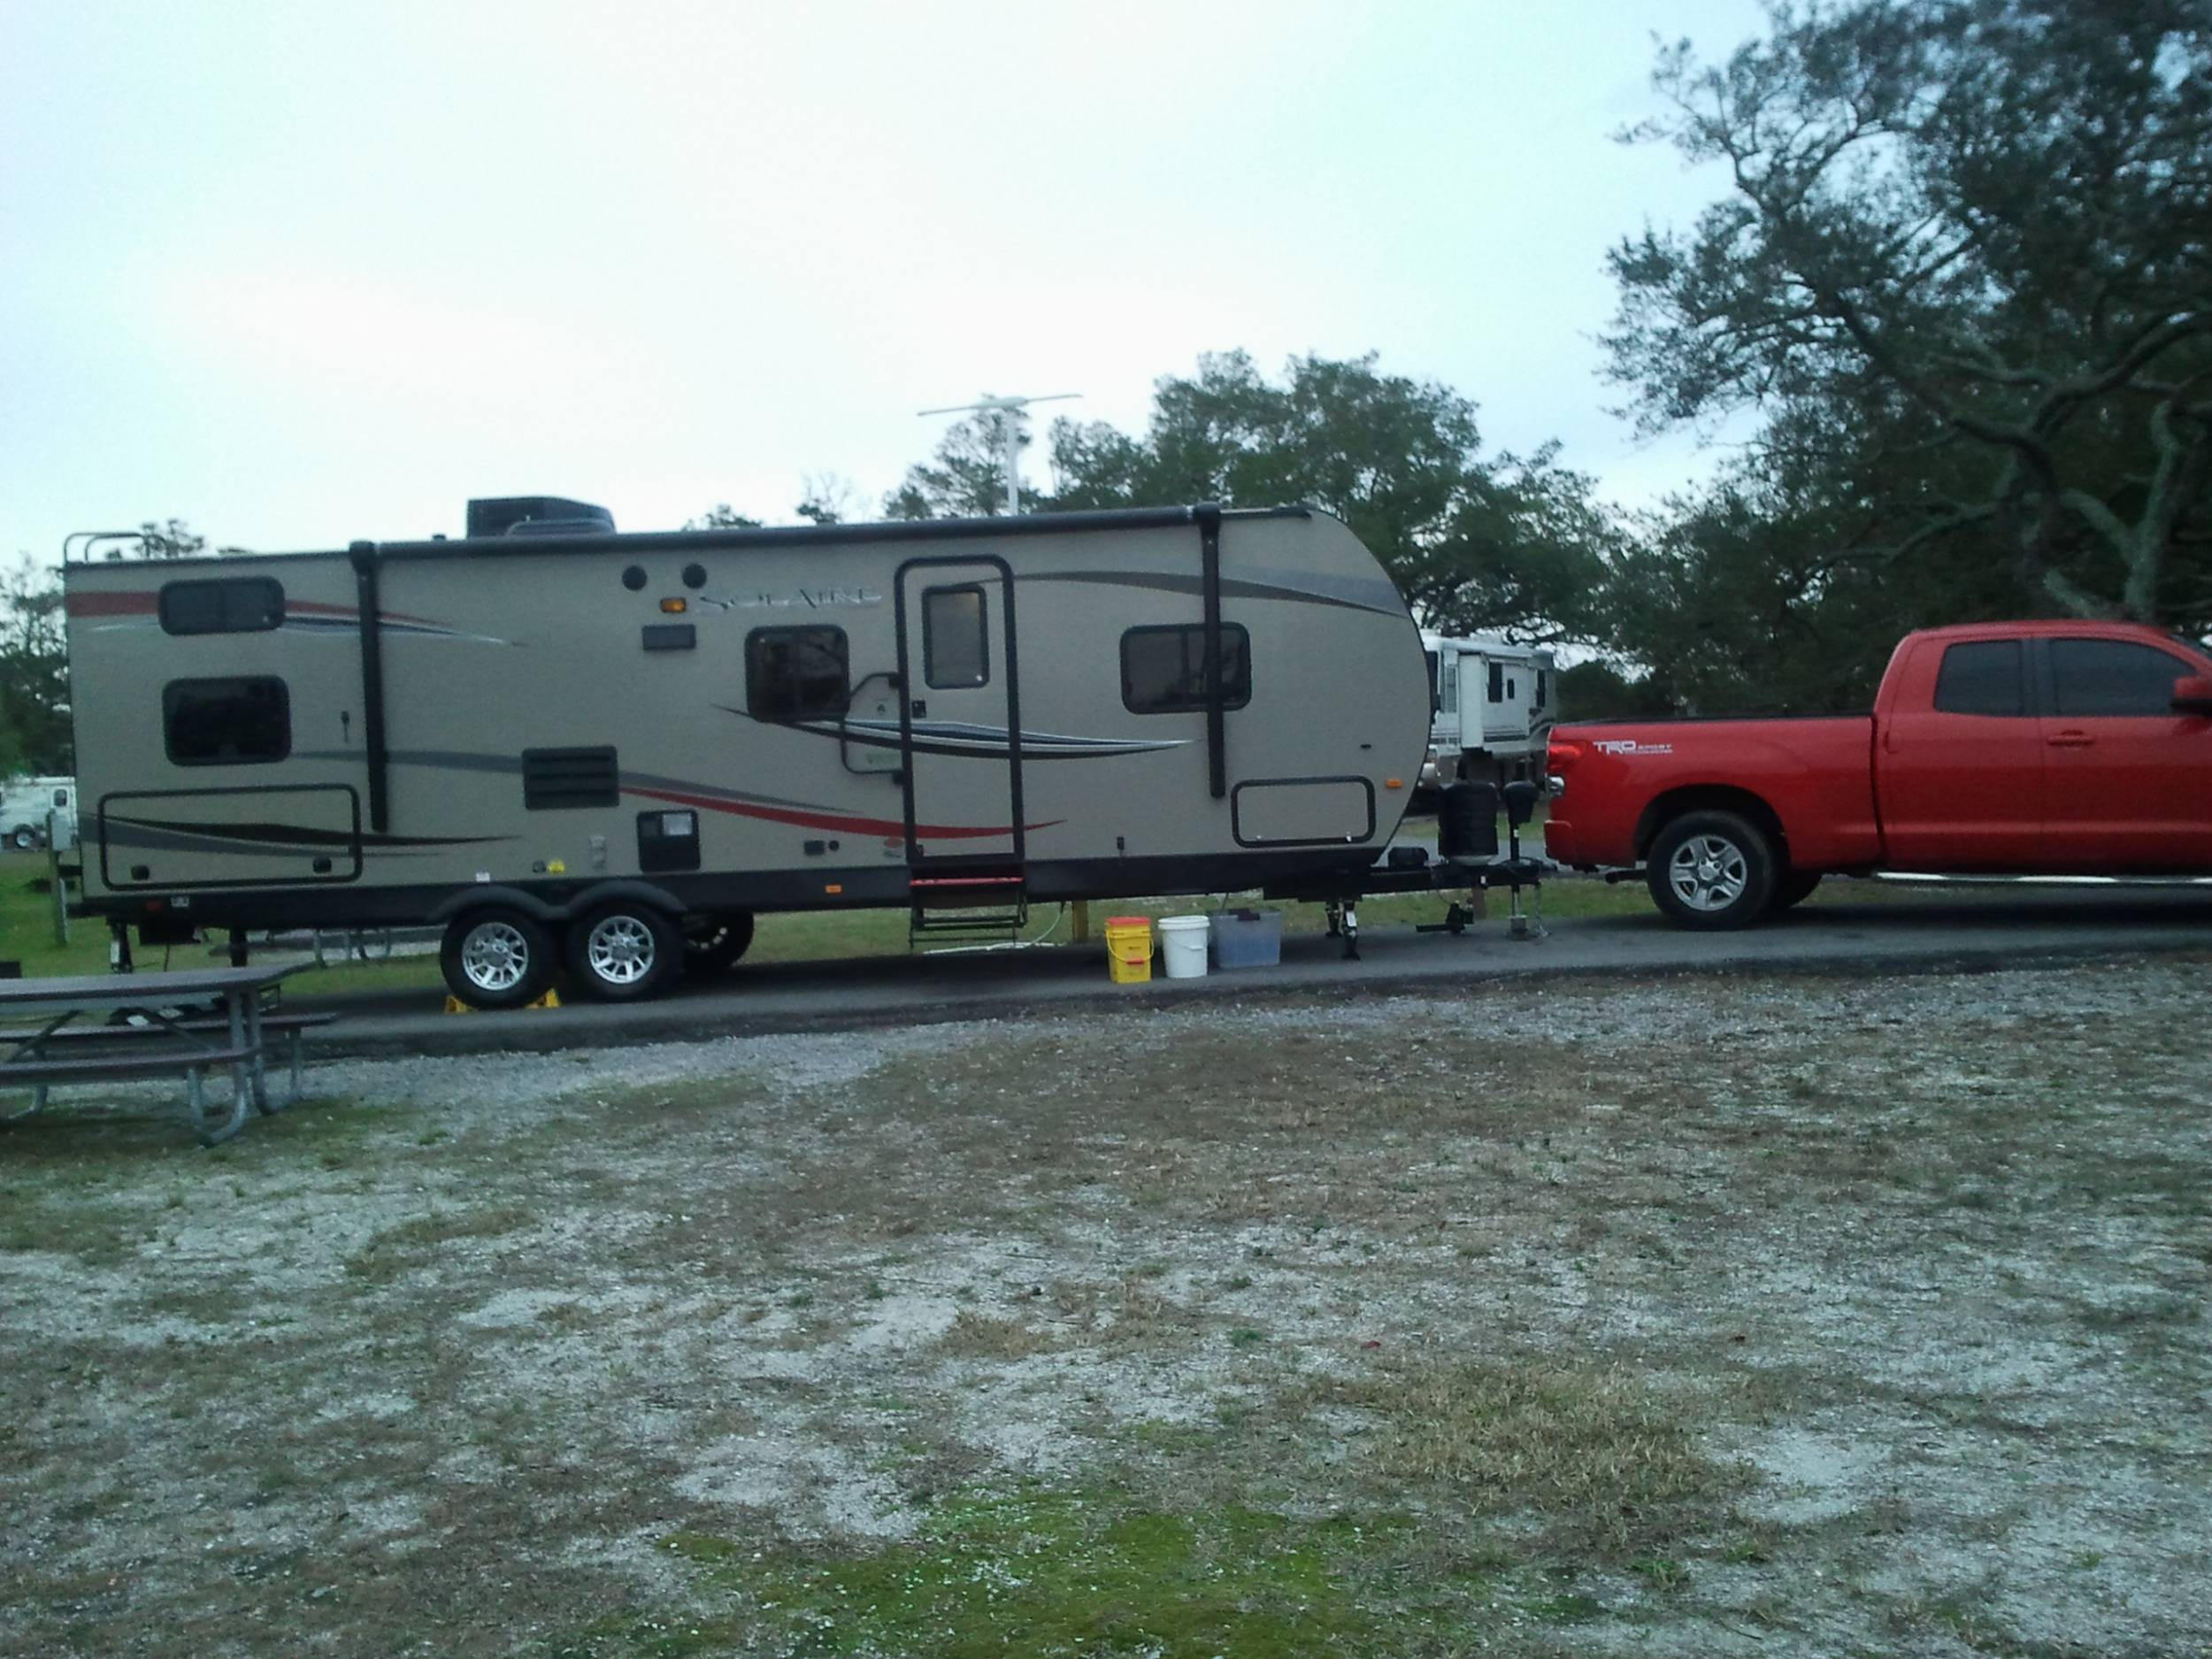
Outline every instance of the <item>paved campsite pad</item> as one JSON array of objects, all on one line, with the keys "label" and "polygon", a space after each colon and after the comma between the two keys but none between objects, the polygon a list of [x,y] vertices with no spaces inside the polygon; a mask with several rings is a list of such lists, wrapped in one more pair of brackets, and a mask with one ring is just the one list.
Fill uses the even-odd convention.
[{"label": "paved campsite pad", "polygon": [[1317,1653],[2174,1652],[2200,1636],[2212,1569],[2212,1343],[2202,1314],[2212,1252],[2199,961],[1946,978],[1490,989],[1475,996],[1237,1006],[556,1056],[334,1065],[311,1079],[327,1095],[214,1155],[179,1148],[158,1119],[58,1117],[3,1142],[0,1626],[15,1651],[69,1655],[367,1654]]}]

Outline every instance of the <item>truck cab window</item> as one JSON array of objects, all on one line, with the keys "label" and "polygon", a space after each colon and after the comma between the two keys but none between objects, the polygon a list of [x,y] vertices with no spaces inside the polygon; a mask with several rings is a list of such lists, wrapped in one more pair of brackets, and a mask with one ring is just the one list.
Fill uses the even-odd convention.
[{"label": "truck cab window", "polygon": [[[1124,703],[1130,711],[1137,714],[1198,711],[1205,710],[1204,625],[1133,627],[1123,634],[1120,648]],[[1240,625],[1224,623],[1218,632],[1223,708],[1234,710],[1247,705],[1251,695],[1250,649],[1248,631]]]},{"label": "truck cab window", "polygon": [[2171,715],[2174,681],[2201,672],[2197,666],[2150,646],[2120,641],[2060,638],[2049,642],[2055,714],[2063,717],[2136,717]]},{"label": "truck cab window", "polygon": [[2023,647],[2017,640],[1957,643],[1946,648],[1938,675],[1933,706],[1937,712],[1989,717],[2021,717],[2026,713],[2023,673]]},{"label": "truck cab window", "polygon": [[165,633],[175,635],[270,631],[280,626],[285,616],[285,590],[275,578],[256,576],[168,582],[159,589],[157,607],[160,624]]},{"label": "truck cab window", "polygon": [[987,684],[990,675],[985,594],[979,585],[928,588],[922,596],[924,677],[930,688],[976,687]]},{"label": "truck cab window", "polygon": [[844,630],[831,626],[756,628],[747,637],[745,649],[748,709],[755,718],[766,720],[790,721],[843,716],[849,703],[849,647]]},{"label": "truck cab window", "polygon": [[287,758],[290,744],[288,695],[284,680],[272,677],[174,680],[163,688],[163,710],[165,749],[171,763],[182,766],[273,763]]}]

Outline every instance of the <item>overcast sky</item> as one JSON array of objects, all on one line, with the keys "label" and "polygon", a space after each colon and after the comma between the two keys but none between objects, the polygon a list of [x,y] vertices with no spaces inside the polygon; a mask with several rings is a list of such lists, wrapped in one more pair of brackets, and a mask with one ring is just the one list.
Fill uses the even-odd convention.
[{"label": "overcast sky", "polygon": [[64,533],[180,515],[216,541],[270,550],[455,532],[469,495],[558,492],[606,503],[625,529],[671,528],[717,502],[786,519],[808,473],[842,473],[874,503],[943,429],[915,411],[987,393],[1083,392],[1064,411],[1139,427],[1155,377],[1191,369],[1200,351],[1245,347],[1273,373],[1290,354],[1379,352],[1386,370],[1441,380],[1479,402],[1488,446],[1525,449],[1554,436],[1619,500],[1647,502],[1711,465],[1687,440],[1644,446],[1612,415],[1592,336],[1612,311],[1603,251],[1645,220],[1683,223],[1722,188],[1661,150],[1624,148],[1610,134],[1648,111],[1653,34],[1722,51],[1759,27],[1752,0],[1462,0],[1461,4],[712,5],[254,4],[0,0],[0,551],[56,555]]}]

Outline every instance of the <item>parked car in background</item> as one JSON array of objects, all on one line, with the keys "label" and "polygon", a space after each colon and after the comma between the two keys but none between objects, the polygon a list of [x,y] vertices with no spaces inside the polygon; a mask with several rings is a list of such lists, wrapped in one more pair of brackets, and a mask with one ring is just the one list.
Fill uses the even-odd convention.
[{"label": "parked car in background", "polygon": [[1546,850],[1558,863],[1583,869],[1642,866],[1654,902],[1678,926],[1710,929],[1740,927],[1806,898],[1825,873],[2193,875],[2212,873],[2212,653],[2145,626],[2078,622],[2030,622],[1947,627],[1912,634],[1893,652],[1870,715],[1655,720],[1561,726],[1551,735]]}]

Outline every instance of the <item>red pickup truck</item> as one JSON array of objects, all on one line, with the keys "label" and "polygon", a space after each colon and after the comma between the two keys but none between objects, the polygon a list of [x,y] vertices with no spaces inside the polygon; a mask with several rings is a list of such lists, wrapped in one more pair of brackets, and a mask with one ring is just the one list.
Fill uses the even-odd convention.
[{"label": "red pickup truck", "polygon": [[1825,873],[1886,870],[1937,873],[2212,874],[2212,658],[2202,648],[2139,625],[2032,621],[1947,627],[1909,634],[1892,656],[1871,715],[1697,718],[1557,726],[1548,751],[1553,793],[1543,836],[1549,858],[1579,869],[1642,866],[1655,902],[1678,926],[1709,929],[1740,927],[1804,899]]}]

